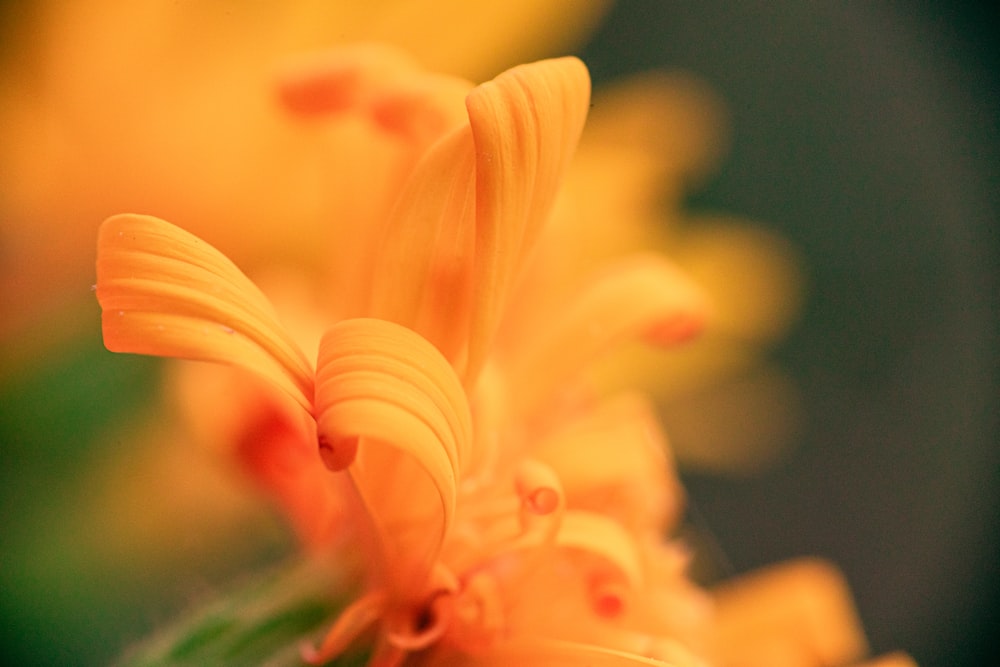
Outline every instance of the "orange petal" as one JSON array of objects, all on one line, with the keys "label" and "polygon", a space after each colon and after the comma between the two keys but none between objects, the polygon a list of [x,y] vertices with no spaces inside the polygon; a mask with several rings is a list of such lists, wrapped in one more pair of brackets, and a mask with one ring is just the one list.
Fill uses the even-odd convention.
[{"label": "orange petal", "polygon": [[613,567],[632,589],[638,589],[642,584],[643,576],[639,556],[633,536],[618,522],[605,516],[590,512],[572,510],[565,512],[555,543],[564,548],[577,549],[598,557]]},{"label": "orange petal", "polygon": [[586,67],[576,58],[562,58],[516,67],[472,91],[466,101],[476,149],[476,242],[475,310],[471,328],[469,360],[466,375],[467,383],[477,375],[485,358],[505,302],[520,267],[548,216],[561,180],[578,141],[589,105],[590,83]]},{"label": "orange petal", "polygon": [[458,476],[471,440],[471,418],[464,392],[451,366],[431,344],[410,329],[387,321],[363,318],[341,321],[325,334],[320,346],[316,396],[317,432],[325,462],[334,469],[349,467],[370,515],[393,577],[399,586],[421,586],[420,579],[427,575],[454,514]]},{"label": "orange petal", "polygon": [[604,270],[578,293],[560,312],[552,314],[550,322],[512,363],[511,385],[527,388],[516,397],[522,409],[529,409],[543,400],[561,383],[583,370],[600,353],[628,337],[643,336],[656,342],[671,343],[686,339],[699,330],[706,316],[706,304],[697,287],[666,260],[652,255],[641,255],[621,260]]},{"label": "orange petal", "polygon": [[105,220],[98,235],[97,296],[103,309],[102,320],[105,345],[112,351],[201,360],[224,363],[256,372],[290,395],[307,410],[312,410],[313,372],[309,362],[278,321],[277,316],[264,295],[238,268],[215,248],[170,223],[149,216],[119,215]]},{"label": "orange petal", "polygon": [[545,439],[532,455],[551,466],[563,484],[570,507],[598,512],[618,519],[631,529],[662,528],[664,521],[677,518],[682,502],[682,492],[667,455],[668,449],[652,405],[641,395],[628,395],[602,403],[593,411],[584,415]]},{"label": "orange petal", "polygon": [[278,88],[280,99],[289,110],[303,117],[323,116],[350,111],[366,116],[378,127],[389,134],[409,140],[419,147],[426,146],[452,129],[464,123],[465,113],[462,101],[472,86],[469,82],[455,77],[422,72],[411,57],[397,49],[381,44],[361,44],[335,49],[316,55],[306,57],[288,66],[279,77]]},{"label": "orange petal", "polygon": [[461,128],[435,144],[417,165],[395,205],[376,257],[372,282],[372,300],[368,315],[390,320],[412,328],[434,344],[455,365],[468,338],[474,245],[475,207],[475,166],[472,138],[467,128]]},{"label": "orange petal", "polygon": [[719,663],[737,662],[741,664],[764,667],[790,667],[805,664],[846,664],[867,654],[867,644],[847,585],[842,575],[835,567],[820,560],[803,559],[771,566],[725,583],[715,591],[717,616],[713,627]]}]

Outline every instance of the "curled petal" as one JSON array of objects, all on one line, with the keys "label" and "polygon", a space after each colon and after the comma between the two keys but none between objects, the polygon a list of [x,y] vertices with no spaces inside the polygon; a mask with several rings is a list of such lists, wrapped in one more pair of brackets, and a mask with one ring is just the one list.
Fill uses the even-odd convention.
[{"label": "curled petal", "polygon": [[[317,436],[327,464],[337,470],[349,466],[385,550],[389,575],[398,585],[419,587],[423,582],[406,578],[428,576],[435,555],[454,516],[458,476],[471,439],[471,418],[465,394],[451,366],[431,344],[411,330],[388,321],[362,318],[341,321],[325,334],[320,346],[316,388]],[[409,540],[419,540],[419,548]]]},{"label": "curled petal", "polygon": [[224,255],[203,241],[173,225],[153,217],[127,214],[108,218],[100,228],[97,252],[97,296],[103,310],[102,321],[105,345],[113,351],[220,362],[256,372],[293,397],[302,407],[311,411],[313,388],[312,366],[279,322],[271,305],[257,287]]},{"label": "curled petal", "polygon": [[[529,409],[551,394],[560,383],[583,371],[596,356],[629,337],[640,336],[660,344],[668,344],[685,340],[699,331],[706,317],[707,306],[698,288],[666,260],[652,255],[641,255],[621,260],[600,273],[573,298],[561,312],[552,315],[550,324],[538,334],[536,341],[513,360],[512,385],[527,388],[517,396],[521,409]],[[537,368],[545,368],[545,374],[538,374]]]},{"label": "curled petal", "polygon": [[320,346],[316,395],[318,437],[331,443],[364,437],[381,441],[403,449],[425,464],[429,471],[440,470],[453,486],[471,438],[471,417],[465,395],[452,370],[437,350],[415,332],[390,322],[369,318],[358,318],[339,322],[325,334]]},{"label": "curled petal", "polygon": [[482,365],[513,281],[547,218],[568,163],[577,145],[589,105],[590,83],[586,67],[576,58],[562,58],[516,67],[471,92],[466,102],[476,150],[476,272],[474,284],[476,309],[472,320],[466,384],[471,384]]}]

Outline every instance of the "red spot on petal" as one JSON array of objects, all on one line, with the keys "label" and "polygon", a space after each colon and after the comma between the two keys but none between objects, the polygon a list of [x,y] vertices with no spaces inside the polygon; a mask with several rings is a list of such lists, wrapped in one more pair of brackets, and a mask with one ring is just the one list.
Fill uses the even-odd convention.
[{"label": "red spot on petal", "polygon": [[318,437],[318,448],[320,456],[324,464],[329,470],[337,472],[345,469],[353,462],[356,456],[358,444],[358,438],[347,438],[331,439],[321,433]]},{"label": "red spot on petal", "polygon": [[556,510],[559,504],[560,496],[558,492],[554,489],[546,487],[542,487],[533,491],[525,498],[525,502],[528,508],[533,512],[540,515],[546,515]]}]

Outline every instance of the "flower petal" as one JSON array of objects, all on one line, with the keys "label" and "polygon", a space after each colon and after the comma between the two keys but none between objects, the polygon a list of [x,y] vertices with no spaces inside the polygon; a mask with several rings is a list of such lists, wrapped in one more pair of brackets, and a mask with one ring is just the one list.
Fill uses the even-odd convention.
[{"label": "flower petal", "polygon": [[428,574],[454,515],[459,472],[471,441],[471,418],[465,394],[451,366],[429,342],[405,327],[383,320],[361,318],[340,321],[324,337],[320,346],[316,390],[317,433],[325,463],[334,470],[349,467],[371,518],[389,570],[386,574],[398,587],[419,587]]},{"label": "flower petal", "polygon": [[455,365],[464,353],[468,337],[469,316],[471,309],[475,216],[475,164],[471,133],[463,127],[435,144],[417,165],[389,216],[390,226],[386,228],[375,259],[369,315],[393,321],[414,329],[437,347]]},{"label": "flower petal", "polygon": [[102,320],[105,345],[112,351],[220,362],[256,372],[293,397],[304,409],[312,411],[313,373],[310,363],[278,321],[277,316],[265,296],[237,267],[216,249],[174,225],[150,216],[118,215],[104,221],[98,236],[97,297],[103,309]]},{"label": "flower petal", "polygon": [[643,396],[632,394],[601,403],[596,409],[549,436],[531,454],[552,467],[559,476],[571,508],[588,510],[614,517],[633,530],[654,528],[660,531],[666,521],[672,522],[680,513],[683,494],[668,456],[669,450],[658,423],[654,408]]},{"label": "flower petal", "polygon": [[844,576],[833,566],[817,559],[801,559],[774,565],[724,583],[716,589],[716,622],[713,626],[718,661],[724,664],[735,660],[759,665],[847,664],[867,655],[867,643]]},{"label": "flower petal", "polygon": [[618,522],[608,517],[595,513],[576,510],[565,512],[556,539],[556,544],[564,548],[577,549],[598,557],[613,567],[632,589],[637,589],[642,585],[643,577],[640,559],[633,536]]},{"label": "flower petal", "polygon": [[[559,384],[583,370],[601,352],[631,336],[642,336],[655,342],[669,344],[688,338],[700,329],[706,316],[707,306],[698,288],[666,260],[652,255],[639,255],[620,260],[591,280],[559,313],[551,314],[550,322],[512,363],[511,385],[526,388],[516,397],[521,409],[530,409],[549,396]],[[540,367],[546,369],[543,374],[537,372]]]},{"label": "flower petal", "polygon": [[378,127],[389,134],[408,140],[421,149],[466,121],[462,101],[472,85],[461,78],[422,72],[414,60],[402,51],[386,45],[373,43],[352,45],[305,57],[287,66],[278,79],[278,93],[286,108],[302,117],[322,116],[350,111],[366,116]]},{"label": "flower petal", "polygon": [[586,67],[576,58],[562,58],[516,67],[472,91],[466,101],[476,149],[476,274],[474,283],[476,308],[471,327],[469,360],[465,375],[467,383],[477,375],[484,361],[506,299],[519,270],[549,213],[564,173],[578,141],[589,105],[590,83]]}]

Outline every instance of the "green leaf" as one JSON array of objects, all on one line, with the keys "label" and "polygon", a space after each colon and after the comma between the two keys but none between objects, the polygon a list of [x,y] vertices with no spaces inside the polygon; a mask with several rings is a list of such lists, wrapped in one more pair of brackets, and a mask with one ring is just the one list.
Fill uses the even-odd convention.
[{"label": "green leaf", "polygon": [[[339,587],[329,567],[324,567],[322,563],[295,561],[253,578],[232,590],[190,610],[174,623],[130,649],[117,664],[121,667],[184,666],[210,666],[214,665],[286,667],[303,665],[299,648],[304,644],[317,642],[329,628],[342,606],[335,592]],[[336,665],[363,665],[367,657],[360,650],[337,661]]]}]

